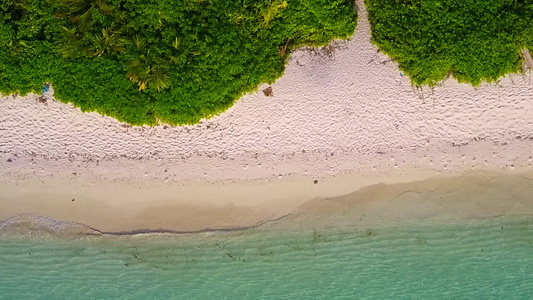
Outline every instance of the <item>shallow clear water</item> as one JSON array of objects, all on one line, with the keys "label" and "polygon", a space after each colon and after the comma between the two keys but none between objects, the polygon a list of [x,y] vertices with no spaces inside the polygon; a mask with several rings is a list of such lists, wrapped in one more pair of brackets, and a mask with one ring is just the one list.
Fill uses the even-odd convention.
[{"label": "shallow clear water", "polygon": [[400,299],[431,298],[530,299],[533,294],[533,218],[498,219],[452,222],[414,222],[366,227],[317,229],[309,228],[290,231],[279,226],[242,232],[189,236],[90,237],[67,240],[33,239],[18,237],[0,237],[0,299],[365,299],[387,298]]}]

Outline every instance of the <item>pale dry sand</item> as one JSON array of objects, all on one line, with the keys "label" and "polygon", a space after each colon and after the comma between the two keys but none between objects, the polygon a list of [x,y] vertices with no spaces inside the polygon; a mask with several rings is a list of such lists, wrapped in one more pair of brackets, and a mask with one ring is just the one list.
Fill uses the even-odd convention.
[{"label": "pale dry sand", "polygon": [[507,173],[530,168],[533,154],[533,89],[531,72],[504,77],[496,84],[484,84],[477,88],[450,79],[433,89],[418,90],[412,87],[408,78],[400,76],[398,66],[371,44],[367,13],[359,0],[359,25],[350,41],[340,42],[333,56],[301,50],[293,54],[283,77],[272,85],[273,97],[267,97],[260,91],[243,97],[227,112],[193,126],[131,127],[95,113],[84,113],[70,105],[49,99],[47,105],[37,102],[37,96],[17,97],[8,96],[0,99],[0,220],[18,213],[37,213],[68,221],[78,221],[104,231],[123,231],[145,229],[199,230],[203,229],[253,226],[291,213],[308,200],[340,196],[372,184],[417,181],[440,174],[455,175],[471,169]]}]

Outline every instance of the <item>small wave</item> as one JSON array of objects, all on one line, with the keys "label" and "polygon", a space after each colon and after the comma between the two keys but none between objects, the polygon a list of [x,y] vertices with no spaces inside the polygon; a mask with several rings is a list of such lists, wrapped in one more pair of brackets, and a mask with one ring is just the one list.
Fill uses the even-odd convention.
[{"label": "small wave", "polygon": [[78,222],[60,221],[47,216],[32,214],[19,214],[0,222],[0,236],[10,236],[35,238],[46,237],[94,236],[150,236],[173,235],[207,234],[226,233],[246,231],[252,229],[256,229],[270,223],[274,223],[283,219],[289,215],[284,215],[275,219],[262,221],[250,226],[218,228],[208,228],[192,231],[184,231],[165,229],[140,229],[128,231],[101,231]]},{"label": "small wave", "polygon": [[0,222],[0,236],[41,237],[55,236],[59,237],[87,235],[101,235],[101,232],[90,227],[77,222],[59,221],[50,217],[33,214],[19,214]]}]

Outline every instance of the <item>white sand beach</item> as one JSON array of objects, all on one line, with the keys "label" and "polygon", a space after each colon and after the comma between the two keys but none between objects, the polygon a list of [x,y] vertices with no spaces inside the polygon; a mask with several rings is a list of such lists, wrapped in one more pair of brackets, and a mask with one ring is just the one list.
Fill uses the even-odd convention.
[{"label": "white sand beach", "polygon": [[[494,176],[520,176],[528,185],[533,155],[533,75],[530,71],[505,77],[497,83],[474,87],[449,79],[433,89],[412,87],[409,78],[402,76],[397,64],[379,52],[371,42],[367,14],[362,1],[358,1],[359,19],[355,35],[348,42],[339,42],[333,54],[298,51],[292,55],[283,77],[272,85],[273,97],[262,94],[263,86],[255,93],[243,97],[225,113],[193,126],[132,127],[96,113],[82,113],[78,108],[51,99],[45,104],[37,102],[37,95],[0,97],[0,220],[22,213],[45,215],[59,220],[79,222],[106,232],[164,229],[182,231],[252,226],[288,215],[317,200],[343,196],[374,184],[411,183],[397,188],[403,190],[427,189],[427,183],[415,182],[437,176],[451,178],[473,170]],[[461,206],[461,216],[472,217],[512,214],[533,214],[533,197],[524,197],[519,201],[502,199],[500,204],[488,207],[480,201]],[[427,216],[438,216],[438,207],[447,207],[432,197],[413,204],[430,203]],[[397,207],[391,203],[375,200],[376,208],[398,212]],[[481,207],[488,210],[483,214],[470,214],[466,211],[479,212]],[[454,209],[443,209],[442,213],[453,213]]]}]

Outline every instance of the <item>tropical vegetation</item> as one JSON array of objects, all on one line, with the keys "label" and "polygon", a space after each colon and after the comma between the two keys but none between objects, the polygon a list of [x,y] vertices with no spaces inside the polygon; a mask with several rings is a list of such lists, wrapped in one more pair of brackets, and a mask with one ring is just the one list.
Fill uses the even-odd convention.
[{"label": "tropical vegetation", "polygon": [[135,125],[164,123],[173,124],[192,124],[226,110],[243,94],[255,90],[260,83],[272,83],[282,75],[285,63],[292,50],[303,45],[321,46],[336,38],[346,38],[353,34],[356,24],[356,15],[353,1],[349,0],[0,0],[0,94],[17,93],[23,95],[30,92],[39,93],[44,83],[51,83],[55,91],[54,98],[72,103],[85,111],[95,111]]},{"label": "tropical vegetation", "polygon": [[400,67],[416,85],[435,85],[441,80],[451,75],[459,81],[478,85],[484,81],[489,82],[496,81],[503,75],[520,71],[522,64],[521,54],[523,49],[533,50],[533,0],[365,0],[369,15],[373,41],[382,51],[398,62]]}]

